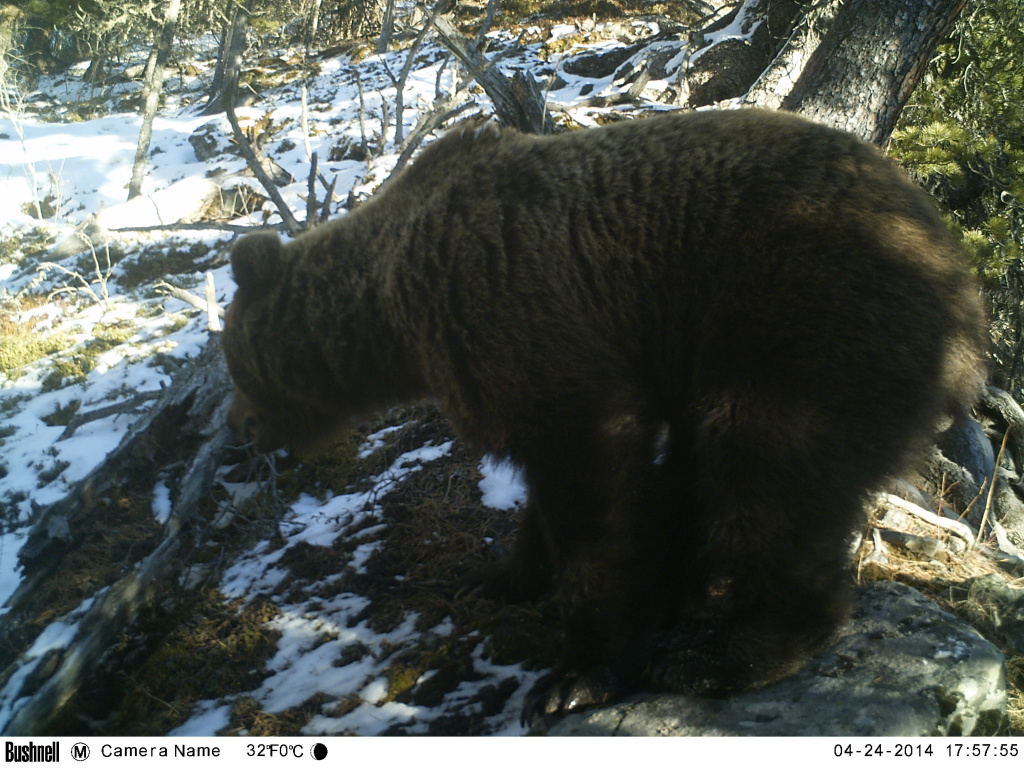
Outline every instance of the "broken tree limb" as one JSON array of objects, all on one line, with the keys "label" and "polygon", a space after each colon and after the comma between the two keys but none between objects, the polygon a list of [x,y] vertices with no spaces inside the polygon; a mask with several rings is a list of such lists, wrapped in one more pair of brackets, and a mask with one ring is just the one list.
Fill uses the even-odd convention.
[{"label": "broken tree limb", "polygon": [[205,287],[206,309],[208,316],[208,320],[207,329],[212,335],[220,332],[222,328],[220,318],[223,310],[217,305],[215,283],[213,274],[210,270],[205,273]]},{"label": "broken tree limb", "polygon": [[209,312],[212,310],[216,312],[217,316],[222,319],[225,315],[225,310],[214,303],[216,302],[211,303],[208,298],[205,300],[194,295],[189,292],[163,281],[159,281],[153,286],[155,290],[159,291],[185,302],[198,309]]},{"label": "broken tree limb", "polygon": [[94,409],[82,414],[77,414],[69,423],[58,439],[58,442],[65,440],[72,436],[77,429],[87,423],[109,417],[113,415],[131,412],[146,402],[153,400],[161,396],[162,390],[153,390],[138,393],[125,401]]},{"label": "broken tree limb", "polygon": [[141,232],[195,230],[220,230],[240,234],[244,234],[271,229],[283,229],[284,225],[239,225],[217,222],[176,222],[178,223],[143,226],[124,227],[109,229],[110,233],[127,232]]},{"label": "broken tree limb", "polygon": [[969,546],[974,544],[976,540],[974,532],[969,526],[959,521],[938,515],[911,502],[904,500],[893,494],[880,494],[878,501],[880,505],[894,508],[909,514],[954,534],[965,541]]},{"label": "broken tree limb", "polygon": [[458,58],[474,77],[494,103],[496,115],[501,123],[527,133],[545,134],[553,132],[554,126],[553,120],[545,105],[543,94],[536,82],[530,77],[517,71],[511,81],[488,61],[478,47],[461,35],[449,19],[444,16],[438,16],[431,21],[438,33],[439,41]]}]

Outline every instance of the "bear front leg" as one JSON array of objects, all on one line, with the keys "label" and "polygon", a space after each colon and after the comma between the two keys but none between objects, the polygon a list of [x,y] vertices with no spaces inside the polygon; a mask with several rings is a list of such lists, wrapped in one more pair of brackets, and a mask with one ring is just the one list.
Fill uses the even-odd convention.
[{"label": "bear front leg", "polygon": [[[527,697],[522,719],[528,721],[607,703],[638,687],[647,663],[651,628],[659,622],[663,606],[658,604],[659,574],[669,553],[661,550],[657,528],[655,447],[657,428],[637,418],[619,416],[610,429],[608,419],[589,431],[578,425],[552,431],[541,460],[526,462],[526,476],[538,530],[543,538],[553,567],[555,587],[564,626],[562,659],[556,670],[537,684]],[[572,446],[557,438],[562,435],[572,436]]]},{"label": "bear front leg", "polygon": [[465,579],[465,586],[494,599],[511,602],[521,602],[539,598],[552,587],[552,571],[551,560],[536,506],[531,500],[524,509],[520,520],[512,553],[498,562],[488,563],[473,570]]}]

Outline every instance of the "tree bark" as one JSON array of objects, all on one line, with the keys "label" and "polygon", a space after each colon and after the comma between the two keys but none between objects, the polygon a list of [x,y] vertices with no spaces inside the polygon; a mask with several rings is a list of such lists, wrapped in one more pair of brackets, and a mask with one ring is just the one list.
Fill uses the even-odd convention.
[{"label": "tree bark", "polygon": [[[731,13],[700,30],[668,31],[626,50],[618,49],[602,55],[588,55],[562,65],[568,73],[584,69],[591,78],[612,75],[619,85],[642,84],[643,77],[670,83],[674,93],[646,94],[650,98],[670,100],[695,109],[728,100],[769,108],[787,109],[852,132],[884,146],[909,95],[920,80],[938,42],[947,34],[967,0],[819,0],[813,3],[797,0],[746,0]],[[635,99],[643,87],[629,91]]]},{"label": "tree bark", "polygon": [[[748,65],[754,56],[782,41],[781,49],[772,53],[770,64],[763,68],[741,99],[747,104],[793,111],[856,134],[878,145],[885,145],[911,92],[917,85],[938,42],[948,33],[967,0],[822,0],[808,10],[805,4],[762,0],[747,0],[736,15],[758,26],[751,34],[752,52],[737,53],[733,58]],[[708,95],[721,95],[691,86],[690,106],[699,106]],[[703,63],[710,52],[701,54],[699,61]]]},{"label": "tree bark", "polygon": [[246,39],[246,32],[251,14],[254,0],[247,0],[244,6],[236,3],[230,20],[226,23],[222,38],[218,61],[207,105],[202,112],[203,116],[216,114],[226,111],[225,103],[228,98],[234,98],[241,69]]},{"label": "tree bark", "polygon": [[[781,107],[852,132],[880,146],[886,145],[907,100],[919,82],[934,51],[966,4],[966,0],[848,0],[824,4],[835,13],[825,23],[826,32],[810,54],[791,90],[781,101]],[[815,34],[804,20],[805,40]]]},{"label": "tree bark", "polygon": [[306,30],[306,43],[305,48],[307,57],[311,56],[313,48],[316,43],[316,39],[318,35],[320,14],[323,0],[312,0],[312,4],[309,12]]},{"label": "tree bark", "polygon": [[387,0],[381,23],[381,32],[378,41],[376,50],[378,54],[386,53],[390,45],[392,36],[394,29],[394,19],[396,0]]},{"label": "tree bark", "polygon": [[174,40],[181,0],[169,0],[165,13],[163,26],[147,63],[145,84],[143,92],[144,107],[142,124],[128,196],[129,201],[140,194],[145,175],[152,135],[153,122],[159,105],[166,65]]}]

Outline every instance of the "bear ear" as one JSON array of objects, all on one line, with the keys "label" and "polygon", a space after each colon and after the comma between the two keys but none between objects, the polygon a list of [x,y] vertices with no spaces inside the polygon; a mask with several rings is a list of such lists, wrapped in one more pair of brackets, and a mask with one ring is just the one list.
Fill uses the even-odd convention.
[{"label": "bear ear", "polygon": [[258,293],[280,280],[283,262],[282,244],[278,234],[271,232],[259,232],[244,236],[234,245],[231,255],[231,262],[235,281],[240,289]]}]

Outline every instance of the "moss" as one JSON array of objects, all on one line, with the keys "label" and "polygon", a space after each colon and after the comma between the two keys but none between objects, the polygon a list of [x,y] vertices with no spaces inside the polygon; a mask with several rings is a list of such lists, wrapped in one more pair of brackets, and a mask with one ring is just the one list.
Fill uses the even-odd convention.
[{"label": "moss", "polygon": [[83,351],[97,356],[126,342],[137,333],[135,326],[125,320],[115,324],[104,326],[97,326],[94,330],[93,338],[85,342],[82,346]]},{"label": "moss", "polygon": [[70,356],[54,359],[51,364],[51,370],[41,383],[43,392],[52,391],[71,385],[84,382],[96,365],[97,360],[101,354],[126,342],[137,333],[135,327],[128,323],[123,322],[112,325],[96,327],[92,338],[81,344],[75,353]]},{"label": "moss", "polygon": [[19,411],[23,403],[30,399],[29,395],[16,395],[12,396],[7,396],[0,398],[0,416],[8,417],[13,415]]},{"label": "moss", "polygon": [[56,460],[49,466],[44,469],[40,469],[37,473],[37,487],[42,488],[53,482],[70,466],[69,462],[62,460]]},{"label": "moss", "polygon": [[426,669],[416,666],[408,666],[404,664],[395,664],[388,668],[386,674],[388,682],[388,692],[385,702],[394,701],[400,696],[413,688]]},{"label": "moss", "polygon": [[24,232],[20,232],[10,237],[0,240],[0,263],[15,263],[22,265],[33,260],[38,256],[45,254],[56,241],[56,237],[48,228],[40,226]]},{"label": "moss", "polygon": [[55,391],[64,387],[84,382],[94,366],[94,361],[85,356],[79,355],[74,355],[68,358],[52,360],[50,372],[44,377],[41,387],[43,392]]},{"label": "moss", "polygon": [[14,373],[26,365],[67,348],[72,341],[67,333],[53,333],[46,335],[41,335],[17,328],[14,332],[5,333],[0,328],[0,372],[12,379]]}]

